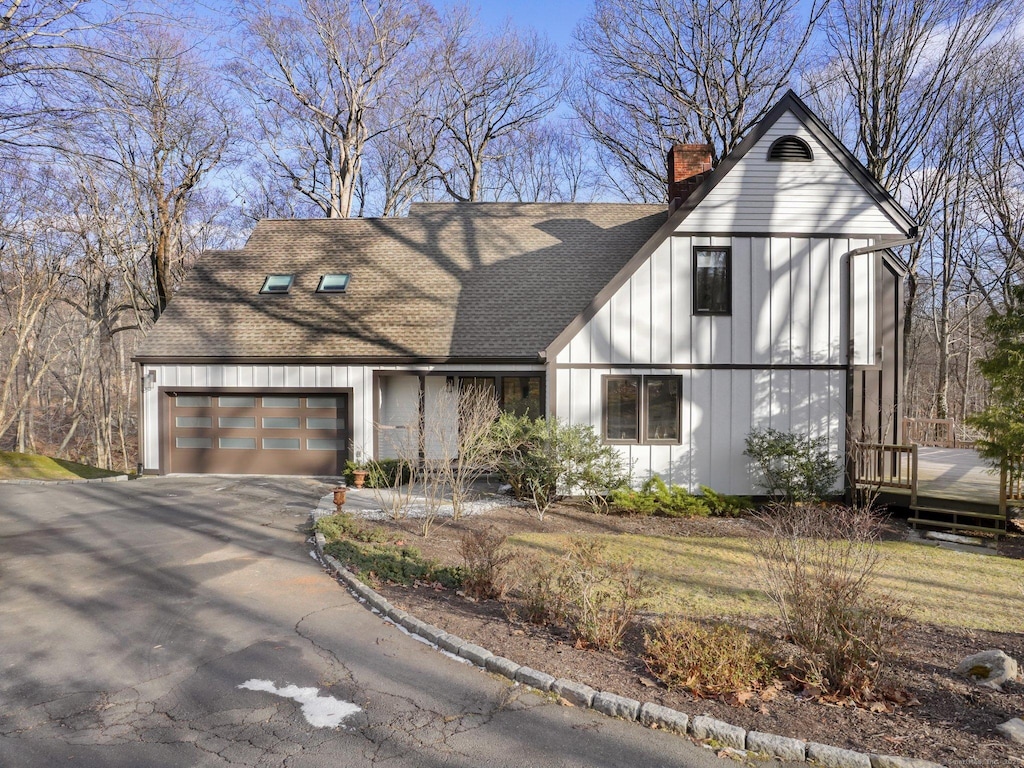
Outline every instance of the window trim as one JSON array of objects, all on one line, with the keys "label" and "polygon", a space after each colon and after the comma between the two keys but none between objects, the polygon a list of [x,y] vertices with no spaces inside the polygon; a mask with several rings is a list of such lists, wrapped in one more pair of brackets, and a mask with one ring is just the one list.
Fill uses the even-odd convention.
[{"label": "window trim", "polygon": [[[602,378],[602,431],[601,436],[603,444],[616,445],[632,445],[643,444],[644,431],[643,376],[631,374],[604,374]],[[637,400],[637,439],[609,438],[608,433],[609,412],[608,407],[608,386],[611,381],[634,381],[638,389]]]},{"label": "window trim", "polygon": [[[682,376],[670,374],[603,374],[602,379],[602,400],[601,407],[602,425],[601,440],[603,444],[612,445],[681,445],[683,441],[682,418],[683,387]],[[677,439],[649,438],[649,412],[647,392],[647,384],[649,380],[672,380],[679,381],[679,405],[677,409]],[[638,388],[637,413],[637,440],[608,438],[608,382],[613,381],[635,381]]]},{"label": "window trim", "polygon": [[[691,262],[692,275],[691,284],[691,310],[693,316],[732,316],[732,245],[727,246],[693,246]],[[726,309],[722,310],[701,309],[697,307],[698,299],[698,254],[709,252],[723,252],[725,256]]]},{"label": "window trim", "polygon": [[[259,292],[260,294],[275,295],[288,294],[293,286],[295,279],[295,274],[279,273],[273,273],[267,275]],[[282,288],[271,288],[269,285],[273,278],[287,278],[288,282],[286,286]]]}]

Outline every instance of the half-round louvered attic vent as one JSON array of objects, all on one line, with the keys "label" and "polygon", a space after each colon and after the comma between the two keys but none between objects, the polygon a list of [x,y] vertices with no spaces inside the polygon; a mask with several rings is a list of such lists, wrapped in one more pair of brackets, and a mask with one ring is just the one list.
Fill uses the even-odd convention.
[{"label": "half-round louvered attic vent", "polygon": [[768,159],[775,161],[813,161],[813,155],[811,149],[807,143],[799,137],[789,135],[781,137],[774,141],[769,150]]}]

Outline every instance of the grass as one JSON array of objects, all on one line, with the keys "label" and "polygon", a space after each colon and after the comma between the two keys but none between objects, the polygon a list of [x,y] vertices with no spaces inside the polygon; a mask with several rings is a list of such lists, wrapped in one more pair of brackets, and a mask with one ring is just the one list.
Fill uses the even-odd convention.
[{"label": "grass", "polygon": [[32,454],[14,452],[0,451],[0,480],[26,479],[41,480],[92,479],[124,474],[69,461]]},{"label": "grass", "polygon": [[[957,552],[940,548],[900,542],[885,542],[878,545],[885,555],[878,585],[907,603],[914,619],[945,626],[1008,632],[1024,632],[1024,565],[1019,560]],[[652,612],[679,614],[693,617],[772,616],[775,608],[760,589],[751,542],[742,538],[663,537],[621,534],[594,537],[607,542],[611,559],[631,559],[650,576],[658,590],[651,607]],[[520,534],[509,539],[512,545],[553,557],[563,552],[569,537],[549,534]]]}]

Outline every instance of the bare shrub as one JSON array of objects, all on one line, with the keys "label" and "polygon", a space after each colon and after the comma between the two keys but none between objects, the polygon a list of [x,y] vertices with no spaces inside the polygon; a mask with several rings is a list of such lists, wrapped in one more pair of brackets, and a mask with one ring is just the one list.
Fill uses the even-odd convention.
[{"label": "bare shrub", "polygon": [[424,421],[424,438],[427,455],[423,462],[421,480],[426,509],[421,528],[424,536],[428,535],[436,520],[442,505],[449,496],[452,506],[452,520],[459,520],[472,496],[474,483],[492,468],[494,454],[492,428],[499,411],[497,399],[492,389],[471,386],[460,389],[451,384],[442,388],[434,395],[426,410],[434,415]]},{"label": "bare shrub", "polygon": [[670,689],[681,688],[703,697],[757,690],[768,684],[773,676],[772,649],[762,637],[742,628],[728,624],[705,624],[690,620],[678,619],[656,623],[646,634],[644,661],[649,671]]},{"label": "bare shrub", "polygon": [[558,577],[555,567],[549,560],[533,555],[528,555],[513,562],[513,580],[517,600],[509,606],[509,612],[522,620],[539,625],[543,625],[555,622],[560,614],[558,592]]},{"label": "bare shrub", "polygon": [[757,567],[769,598],[775,603],[790,640],[804,652],[799,669],[793,671],[806,683],[830,694],[862,700],[868,697],[898,650],[907,615],[895,598],[878,591],[877,584],[882,553],[876,544],[880,531],[879,519],[866,509],[824,504],[779,504],[759,516],[760,532],[755,541]]},{"label": "bare shrub", "polygon": [[481,530],[471,531],[464,535],[460,544],[460,550],[464,563],[463,588],[466,594],[479,599],[502,599],[508,587],[505,577],[505,571],[516,554],[506,546],[507,536],[491,527]]},{"label": "bare shrub", "polygon": [[[365,464],[373,481],[368,483],[375,501],[390,519],[396,521],[407,518],[412,501],[415,485],[419,478],[419,452],[418,439],[404,430],[399,437],[392,437],[387,446],[396,456],[392,459],[368,459]],[[378,422],[375,426],[379,432],[382,426]]]},{"label": "bare shrub", "polygon": [[624,635],[653,596],[653,590],[643,573],[636,569],[632,560],[618,561],[608,555],[607,544],[591,539],[576,538],[570,541],[564,558],[558,567],[557,587],[560,616],[579,644],[612,651],[618,648]]}]

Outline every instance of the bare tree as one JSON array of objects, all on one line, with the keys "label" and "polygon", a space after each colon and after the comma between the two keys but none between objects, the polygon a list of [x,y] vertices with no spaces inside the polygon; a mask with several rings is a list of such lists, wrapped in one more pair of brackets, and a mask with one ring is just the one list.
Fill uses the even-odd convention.
[{"label": "bare tree", "polygon": [[1024,281],[1024,218],[1021,214],[1024,167],[1024,94],[1019,85],[1019,74],[1024,64],[1024,44],[1012,39],[987,51],[972,87],[981,93],[979,118],[984,130],[970,159],[976,181],[974,188],[980,200],[980,212],[976,224],[985,237],[978,249],[989,257],[971,269],[972,279],[985,297],[990,310],[995,311],[1010,300],[1010,286]]},{"label": "bare tree", "polygon": [[515,137],[509,137],[498,143],[499,151],[494,174],[499,184],[495,196],[499,199],[508,199],[518,202],[586,202],[593,199],[598,188],[598,178],[586,145],[564,124],[545,122],[530,127]]},{"label": "bare tree", "polygon": [[297,9],[240,0],[237,7],[246,33],[245,43],[229,69],[237,86],[246,94],[260,130],[258,145],[273,169],[294,189],[315,204],[326,218],[350,216],[369,142],[392,129],[400,118],[381,110],[391,88],[415,61],[415,46],[434,15],[431,7],[421,0],[301,0]]},{"label": "bare tree", "polygon": [[487,166],[514,147],[517,152],[526,131],[552,112],[558,104],[565,84],[561,61],[554,46],[534,32],[522,32],[507,24],[495,35],[480,33],[474,26],[473,18],[463,9],[458,9],[443,20],[442,79],[442,119],[445,139],[443,157],[437,162],[438,180],[450,197],[461,202],[480,202],[492,190],[484,183]]},{"label": "bare tree", "polygon": [[80,104],[89,108],[88,131],[77,131],[78,141],[73,151],[94,161],[99,172],[114,176],[132,203],[134,237],[142,256],[126,277],[155,320],[160,316],[196,251],[190,247],[190,226],[201,199],[202,184],[224,156],[230,142],[230,114],[224,108],[224,95],[218,92],[217,80],[189,41],[166,28],[139,25],[131,37],[112,42],[119,63],[86,55],[82,65],[104,69],[105,80],[84,79]]},{"label": "bare tree", "polygon": [[17,447],[24,452],[31,443],[31,407],[40,383],[59,357],[56,306],[56,299],[62,293],[64,276],[72,252],[54,225],[54,217],[63,207],[52,176],[44,170],[33,170],[17,164],[5,164],[0,175],[0,198],[4,203],[0,221],[0,366],[0,437],[14,425],[18,425]]},{"label": "bare tree", "polygon": [[[890,191],[898,192],[903,184],[922,168],[921,147],[935,126],[947,97],[963,87],[980,54],[1007,21],[1011,7],[1008,0],[979,0],[967,3],[957,0],[833,0],[823,24],[832,55],[825,66],[808,75],[814,105],[823,118],[841,135],[845,135],[874,177]],[[913,314],[919,282],[920,245],[909,250],[910,269],[905,297],[904,349],[909,350],[914,329]]]},{"label": "bare tree", "polygon": [[0,142],[21,147],[50,145],[51,136],[40,128],[53,117],[64,123],[75,116],[65,103],[54,98],[56,91],[68,86],[67,75],[78,71],[74,59],[81,51],[97,51],[96,33],[108,31],[129,13],[130,2],[110,3],[100,0],[0,0]]},{"label": "bare tree", "polygon": [[601,147],[611,183],[629,197],[661,202],[665,195],[664,151],[676,141],[712,144],[715,162],[737,145],[786,89],[825,5],[818,0],[805,7],[796,0],[596,0],[592,14],[581,23],[576,32],[576,46],[586,58],[571,99],[592,138]]}]

